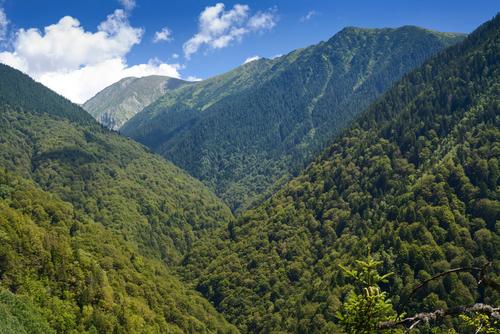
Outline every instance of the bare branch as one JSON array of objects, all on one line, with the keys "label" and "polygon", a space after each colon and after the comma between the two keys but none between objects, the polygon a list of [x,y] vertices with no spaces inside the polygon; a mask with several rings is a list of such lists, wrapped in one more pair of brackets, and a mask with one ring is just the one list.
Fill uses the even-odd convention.
[{"label": "bare branch", "polygon": [[416,327],[421,321],[422,320],[418,320],[412,324],[405,332],[405,334],[409,333],[412,329]]},{"label": "bare branch", "polygon": [[483,284],[483,285],[491,287],[496,290],[500,292],[500,284],[491,279],[485,277],[487,269],[492,266],[492,262],[489,262],[481,267],[461,267],[448,270],[435,275],[432,277],[426,280],[414,288],[410,294],[406,299],[406,301],[403,305],[403,308],[406,307],[412,296],[420,289],[430,282],[439,278],[447,275],[453,273],[465,271],[473,272],[474,271],[479,271],[478,285]]},{"label": "bare branch", "polygon": [[481,275],[481,279],[484,275],[485,269],[492,264],[489,262],[480,268],[478,267],[461,267],[448,270],[440,273],[426,280],[414,288],[408,298],[409,298],[413,295],[420,289],[428,283],[434,280],[449,274],[458,272],[467,271],[480,271]]},{"label": "bare branch", "polygon": [[378,324],[378,329],[382,330],[385,329],[389,329],[401,326],[413,326],[417,322],[426,322],[439,319],[449,315],[456,315],[471,312],[486,314],[500,321],[500,308],[491,306],[486,304],[477,303],[471,306],[464,306],[448,309],[447,310],[441,309],[431,312],[427,312],[419,313],[412,317],[410,317],[397,321],[390,321],[382,322]]}]

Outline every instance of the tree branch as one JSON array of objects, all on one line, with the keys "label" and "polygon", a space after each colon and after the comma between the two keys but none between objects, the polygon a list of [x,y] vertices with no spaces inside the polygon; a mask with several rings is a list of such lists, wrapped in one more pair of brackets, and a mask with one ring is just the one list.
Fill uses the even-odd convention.
[{"label": "tree branch", "polygon": [[500,291],[500,284],[491,279],[485,277],[487,269],[493,265],[491,261],[480,267],[462,267],[451,269],[435,275],[432,277],[426,280],[414,288],[410,294],[406,299],[406,301],[403,305],[403,308],[406,307],[409,301],[414,294],[420,289],[430,282],[439,278],[447,275],[453,273],[465,271],[469,271],[470,272],[475,271],[479,271],[479,279],[477,277],[478,285],[482,285],[489,286],[498,291]]},{"label": "tree branch", "polygon": [[456,315],[465,313],[472,312],[480,313],[489,315],[498,320],[500,320],[500,308],[491,306],[486,304],[477,303],[471,306],[462,306],[445,310],[441,309],[431,312],[427,312],[419,313],[412,317],[410,317],[397,321],[390,321],[382,322],[378,324],[378,329],[382,330],[394,328],[400,326],[410,326],[416,322],[420,322],[424,321],[426,322],[439,319],[449,315]]},{"label": "tree branch", "polygon": [[481,275],[481,278],[483,278],[484,274],[486,268],[491,265],[491,262],[489,262],[480,268],[478,267],[461,267],[448,270],[438,274],[426,280],[414,288],[408,298],[409,298],[414,295],[417,291],[431,281],[452,273],[464,271],[480,271]]}]

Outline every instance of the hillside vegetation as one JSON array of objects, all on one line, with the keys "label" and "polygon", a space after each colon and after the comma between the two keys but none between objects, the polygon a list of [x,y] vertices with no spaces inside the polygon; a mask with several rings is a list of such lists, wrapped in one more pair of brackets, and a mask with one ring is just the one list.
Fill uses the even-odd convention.
[{"label": "hillside vegetation", "polygon": [[[478,301],[499,305],[500,292],[479,283],[479,271],[460,271],[432,281],[411,297],[411,289],[432,276],[452,268],[482,268],[489,260],[494,262],[486,275],[498,283],[500,270],[499,199],[500,113],[500,15],[493,19],[480,27],[462,43],[447,50],[404,77],[349,128],[340,135],[305,171],[259,207],[244,214],[221,233],[222,240],[200,241],[183,262],[185,275],[228,319],[246,333],[332,333],[341,332],[336,313],[353,287],[349,278],[339,265],[348,267],[357,260],[365,260],[369,253],[384,263],[382,271],[395,273],[384,287],[398,311],[412,313],[471,304]],[[420,333],[443,333],[456,321],[448,318],[442,323],[432,322],[420,325]],[[459,333],[469,333],[458,324]]]},{"label": "hillside vegetation", "polygon": [[244,210],[277,182],[285,180],[292,174],[296,174],[337,134],[350,123],[354,116],[365,110],[373,101],[403,75],[446,47],[463,39],[463,35],[439,33],[415,27],[407,26],[396,29],[372,29],[346,28],[327,41],[272,60],[263,59],[246,64],[226,74],[169,92],[125,124],[120,131],[161,154],[205,183],[234,210]]},{"label": "hillside vegetation", "polygon": [[182,284],[171,270],[198,238],[227,223],[232,219],[230,210],[200,183],[160,157],[147,152],[142,146],[105,129],[83,110],[8,66],[0,65],[0,204],[0,286],[18,296],[20,301],[28,304],[6,303],[12,308],[0,308],[0,315],[7,314],[10,328],[23,328],[30,333],[29,326],[23,323],[23,307],[33,308],[56,333],[184,333],[236,332],[235,328],[231,326],[199,294]]}]

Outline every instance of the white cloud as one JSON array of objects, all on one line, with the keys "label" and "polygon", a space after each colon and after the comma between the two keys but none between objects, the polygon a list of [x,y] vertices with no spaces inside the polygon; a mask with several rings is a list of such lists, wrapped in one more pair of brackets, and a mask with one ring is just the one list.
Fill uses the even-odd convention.
[{"label": "white cloud", "polygon": [[245,60],[243,64],[247,64],[247,63],[261,59],[261,57],[257,55],[254,56],[250,57],[249,57]]},{"label": "white cloud", "polygon": [[7,29],[9,22],[5,13],[4,9],[0,7],[0,41],[4,40],[7,32]]},{"label": "white cloud", "polygon": [[218,49],[227,47],[234,41],[241,41],[245,35],[254,32],[268,30],[274,27],[277,20],[273,10],[258,13],[250,17],[250,7],[247,5],[235,4],[231,10],[225,10],[225,6],[222,2],[210,7],[206,7],[199,17],[199,31],[183,45],[184,56],[189,59],[191,55],[197,52],[203,45],[207,45],[211,49]]},{"label": "white cloud", "polygon": [[174,59],[178,59],[179,58],[179,54],[175,53],[173,53],[171,57]]},{"label": "white cloud", "polygon": [[309,21],[309,20],[313,18],[313,17],[318,15],[318,12],[314,11],[316,10],[312,10],[310,11],[304,16],[300,18],[300,21],[303,22]]},{"label": "white cloud", "polygon": [[[86,66],[80,69],[67,72],[48,72],[41,75],[38,79],[47,86],[62,95],[77,103],[83,103],[106,87],[126,77],[141,77],[151,75],[162,75],[179,78],[179,73],[180,65],[176,64],[167,64],[163,63],[159,64],[153,61],[146,64],[142,64],[131,66],[127,66],[126,62],[121,58],[113,58],[94,65]],[[78,84],[82,82],[86,84]]]},{"label": "white cloud", "polygon": [[179,71],[182,67],[177,64],[168,64],[155,60],[151,60],[146,64],[128,66],[125,56],[129,53],[133,46],[140,43],[143,33],[141,28],[132,27],[124,10],[118,9],[99,25],[96,32],[85,31],[78,20],[69,16],[63,17],[58,23],[45,27],[42,33],[37,29],[21,29],[17,31],[13,46],[13,50],[0,52],[0,62],[16,68],[28,74],[45,85],[76,103],[82,103],[107,86],[127,76],[133,76],[140,77],[154,74],[180,77]]},{"label": "white cloud", "polygon": [[85,65],[93,65],[112,58],[124,56],[134,45],[140,42],[142,34],[142,29],[134,28],[129,25],[123,10],[116,10],[113,14],[109,15],[106,20],[99,25],[97,33],[85,32],[78,20],[69,16],[63,17],[58,23],[45,27],[44,33],[34,28],[26,30],[21,29],[17,32],[12,55],[24,61],[29,68],[23,69],[33,75],[45,72],[77,69]]},{"label": "white cloud", "polygon": [[163,41],[169,42],[167,41],[172,41],[172,31],[167,27],[163,27],[162,30],[155,32],[155,35],[153,39],[153,42],[156,43]]},{"label": "white cloud", "polygon": [[189,76],[186,79],[187,81],[196,82],[204,80],[200,78],[195,76]]},{"label": "white cloud", "polygon": [[136,1],[134,0],[119,0],[122,6],[128,11],[129,11],[133,10],[136,6]]},{"label": "white cloud", "polygon": [[273,12],[260,12],[255,15],[249,19],[248,24],[248,26],[252,29],[256,31],[258,30],[271,29],[276,25],[276,20],[275,16]]}]

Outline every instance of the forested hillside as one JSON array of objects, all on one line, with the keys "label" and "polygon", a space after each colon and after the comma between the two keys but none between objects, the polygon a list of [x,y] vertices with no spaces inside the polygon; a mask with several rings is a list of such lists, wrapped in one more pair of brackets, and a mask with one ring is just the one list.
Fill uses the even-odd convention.
[{"label": "forested hillside", "polygon": [[[341,266],[349,267],[358,259],[365,259],[369,253],[385,263],[381,271],[395,273],[384,286],[398,312],[412,313],[471,304],[480,301],[499,306],[500,292],[480,283],[482,274],[498,283],[500,270],[499,199],[500,112],[500,15],[480,27],[462,43],[447,50],[404,77],[350,127],[339,136],[315,162],[257,209],[245,213],[221,233],[224,240],[199,242],[183,262],[185,274],[216,307],[243,332],[339,333],[337,312],[353,286]],[[412,333],[443,333],[459,320],[447,317],[444,322],[422,322]],[[494,264],[486,271],[462,270],[431,281],[411,296],[412,289],[432,276],[452,268],[483,268],[489,260]],[[460,333],[469,333],[462,325],[455,325]]]},{"label": "forested hillside", "polygon": [[118,130],[122,125],[136,114],[167,92],[189,83],[179,79],[155,75],[139,78],[131,77],[125,78],[101,91],[95,96],[83,104],[83,108],[89,112],[98,122],[111,129]]},{"label": "forested hillside", "polygon": [[[41,315],[40,326],[48,324],[56,333],[123,333],[183,333],[236,332],[199,294],[183,285],[171,271],[172,265],[177,263],[198,238],[227,223],[232,219],[231,211],[200,183],[160,157],[147,152],[142,146],[105,129],[83,110],[17,71],[6,66],[0,65],[0,252],[0,316],[10,319],[4,326],[29,332],[34,325],[23,323],[25,309],[32,309],[35,322],[37,313]],[[13,297],[2,289],[15,293]]]},{"label": "forested hillside", "polygon": [[0,292],[0,332],[6,334],[54,334],[55,332],[48,324],[46,319],[32,306],[28,302],[21,300],[21,298],[3,289]]},{"label": "forested hillside", "polygon": [[[47,333],[109,333],[115,332],[141,333],[180,333],[187,332],[198,333],[222,331],[235,332],[216,311],[212,309],[208,302],[196,293],[184,287],[169,271],[161,260],[142,255],[140,247],[136,243],[96,222],[93,217],[77,209],[71,204],[41,190],[30,182],[16,177],[2,169],[0,173],[0,316],[0,332],[5,333]],[[14,292],[23,303],[17,300],[2,288]]]},{"label": "forested hillside", "polygon": [[287,179],[290,174],[295,174],[359,113],[403,75],[442,49],[461,40],[463,35],[439,33],[415,27],[406,26],[396,29],[370,29],[346,28],[327,41],[271,60],[263,59],[246,64],[226,74],[169,92],[125,124],[121,132],[143,143],[200,179],[228,203],[233,210],[246,208],[280,179]]}]

